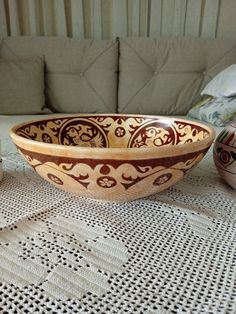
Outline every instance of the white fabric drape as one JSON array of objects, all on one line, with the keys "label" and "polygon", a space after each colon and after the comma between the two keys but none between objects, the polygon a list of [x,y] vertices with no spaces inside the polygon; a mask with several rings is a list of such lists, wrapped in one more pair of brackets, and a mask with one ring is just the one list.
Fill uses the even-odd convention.
[{"label": "white fabric drape", "polygon": [[102,39],[113,38],[117,36],[148,36],[152,37],[163,36],[178,36],[186,35],[208,37],[216,37],[235,38],[236,21],[235,17],[236,9],[236,0],[0,0],[0,35],[3,36],[9,35],[13,36],[18,35],[66,36],[80,38],[91,38]]}]

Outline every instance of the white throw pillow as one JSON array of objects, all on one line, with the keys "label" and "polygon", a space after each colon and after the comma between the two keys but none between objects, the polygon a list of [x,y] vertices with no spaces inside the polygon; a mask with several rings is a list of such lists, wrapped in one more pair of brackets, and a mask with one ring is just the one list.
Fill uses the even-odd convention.
[{"label": "white throw pillow", "polygon": [[188,113],[188,116],[198,119],[202,121],[208,122],[216,126],[224,126],[230,122],[236,119],[236,97],[220,97],[218,98],[209,96],[205,97],[197,103]]},{"label": "white throw pillow", "polygon": [[206,86],[201,93],[201,95],[207,95],[217,97],[228,97],[234,95],[236,95],[236,64],[234,64],[224,70],[214,77]]}]

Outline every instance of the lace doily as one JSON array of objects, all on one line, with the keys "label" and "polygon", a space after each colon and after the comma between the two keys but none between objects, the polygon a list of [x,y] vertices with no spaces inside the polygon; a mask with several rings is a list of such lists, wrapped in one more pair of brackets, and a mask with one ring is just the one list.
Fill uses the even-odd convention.
[{"label": "lace doily", "polygon": [[169,313],[236,313],[236,192],[223,183],[216,172],[213,164],[211,151],[203,160],[186,178],[168,190],[144,199],[122,204],[108,203],[78,197],[55,188],[35,174],[16,152],[8,137],[2,139],[2,146],[4,177],[0,185],[0,313]]}]

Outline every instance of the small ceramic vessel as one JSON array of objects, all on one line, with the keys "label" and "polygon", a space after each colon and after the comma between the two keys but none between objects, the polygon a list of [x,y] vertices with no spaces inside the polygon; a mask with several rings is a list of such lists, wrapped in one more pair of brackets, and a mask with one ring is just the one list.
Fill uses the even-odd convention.
[{"label": "small ceramic vessel", "polygon": [[84,115],[62,116],[28,122],[14,127],[11,132],[11,136],[21,154],[39,175],[49,182],[62,189],[82,196],[110,201],[124,202],[150,195],[164,190],[177,182],[203,158],[213,141],[215,134],[213,129],[203,124],[183,119],[153,116],[110,114],[82,114]]},{"label": "small ceramic vessel", "polygon": [[1,151],[1,141],[0,143],[0,182],[2,180],[3,176],[3,169],[2,164]]},{"label": "small ceramic vessel", "polygon": [[3,169],[2,164],[2,160],[0,157],[0,182],[2,180],[3,176]]},{"label": "small ceramic vessel", "polygon": [[236,189],[236,120],[226,126],[217,137],[214,146],[213,152],[215,165],[219,173],[222,177],[232,188]]}]

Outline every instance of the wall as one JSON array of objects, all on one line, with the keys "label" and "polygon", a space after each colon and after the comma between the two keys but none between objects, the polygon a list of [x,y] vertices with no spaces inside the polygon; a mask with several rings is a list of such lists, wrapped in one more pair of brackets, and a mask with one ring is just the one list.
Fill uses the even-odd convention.
[{"label": "wall", "polygon": [[113,38],[117,36],[148,36],[152,37],[185,35],[207,37],[213,37],[236,38],[236,0],[0,0],[0,35],[28,35],[67,36],[81,38]]}]

